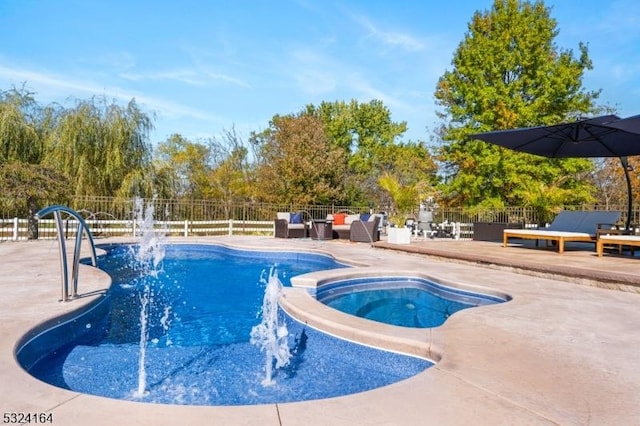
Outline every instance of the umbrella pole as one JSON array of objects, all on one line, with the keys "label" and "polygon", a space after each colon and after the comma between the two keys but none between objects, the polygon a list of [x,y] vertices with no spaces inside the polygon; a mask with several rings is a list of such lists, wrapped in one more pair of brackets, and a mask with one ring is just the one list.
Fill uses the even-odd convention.
[{"label": "umbrella pole", "polygon": [[629,173],[630,169],[628,162],[628,158],[626,156],[622,156],[620,159],[625,175],[627,185],[628,205],[626,223],[626,230],[630,231],[631,225],[630,227],[632,212],[632,203],[633,199],[631,182]]}]

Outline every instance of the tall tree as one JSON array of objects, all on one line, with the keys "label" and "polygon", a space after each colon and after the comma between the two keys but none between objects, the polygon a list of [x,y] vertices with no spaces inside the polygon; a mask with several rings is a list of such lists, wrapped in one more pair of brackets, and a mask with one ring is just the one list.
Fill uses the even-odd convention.
[{"label": "tall tree", "polygon": [[259,199],[271,202],[302,204],[317,204],[342,203],[344,195],[345,156],[342,148],[333,146],[325,133],[322,122],[318,118],[308,114],[302,114],[297,116],[275,116],[272,120],[269,128],[258,134],[252,134],[250,142],[258,147],[259,156],[256,171],[257,186],[260,188]]},{"label": "tall tree", "polygon": [[0,164],[17,161],[34,164],[40,163],[43,155],[43,137],[50,129],[51,124],[50,119],[53,108],[43,108],[35,101],[33,94],[24,89],[13,89],[6,91],[0,92]]},{"label": "tall tree", "polygon": [[394,146],[407,129],[406,122],[397,123],[392,121],[389,109],[379,100],[373,100],[367,103],[361,103],[353,99],[349,104],[343,101],[333,102],[323,102],[318,106],[308,105],[304,113],[313,115],[321,120],[326,134],[331,144],[341,148],[345,154],[348,168],[346,172],[345,187],[348,203],[356,203],[368,201],[378,197],[379,192],[378,179],[393,161]]},{"label": "tall tree", "polygon": [[223,202],[226,208],[226,213],[229,218],[231,209],[234,202],[251,198],[251,183],[254,175],[248,162],[248,150],[241,138],[236,132],[234,127],[229,131],[224,131],[221,137],[213,138],[209,144],[211,155],[211,169],[208,175],[208,182],[207,197],[215,198]]},{"label": "tall tree", "polygon": [[443,143],[440,150],[440,156],[446,176],[444,191],[450,204],[496,206],[524,204],[532,181],[551,187],[558,185],[565,189],[574,189],[562,192],[561,201],[565,203],[580,203],[591,199],[590,187],[584,176],[592,167],[591,161],[584,159],[549,159],[508,150],[470,138],[471,133],[501,129],[553,124],[597,111],[594,103],[600,92],[586,92],[582,87],[583,73],[593,67],[585,44],[579,43],[579,57],[575,58],[572,50],[559,49],[553,41],[558,34],[557,24],[542,1],[495,0],[491,10],[475,13],[468,27],[468,31],[454,54],[452,71],[448,71],[439,79],[435,94],[437,104],[442,108],[438,116],[445,121],[439,132]]},{"label": "tall tree", "polygon": [[148,140],[149,132],[153,127],[151,118],[138,107],[134,99],[124,107],[108,102],[103,97],[95,97],[90,100],[79,100],[74,108],[64,110],[61,114],[56,126],[47,139],[44,163],[64,173],[69,179],[73,188],[74,195],[97,195],[112,196],[117,194],[130,192],[126,185],[138,181],[130,176],[144,174],[149,170],[151,158],[151,149]]},{"label": "tall tree", "polygon": [[[625,209],[627,204],[627,185],[625,175],[619,158],[604,158],[597,160],[595,169],[590,178],[597,190],[596,202],[608,209]],[[640,193],[640,160],[636,155],[628,158],[630,182],[632,187],[632,194],[636,194]]]},{"label": "tall tree", "polygon": [[208,186],[208,181],[210,149],[207,145],[197,142],[193,142],[178,134],[173,134],[166,141],[159,144],[157,148],[156,157],[159,161],[158,166],[168,172],[172,177],[174,196],[192,198],[204,198],[206,194]]}]

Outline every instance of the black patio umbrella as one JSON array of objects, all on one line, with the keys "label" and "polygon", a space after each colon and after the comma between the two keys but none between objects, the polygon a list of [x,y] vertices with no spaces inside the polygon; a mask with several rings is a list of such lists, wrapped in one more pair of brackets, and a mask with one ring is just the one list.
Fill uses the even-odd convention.
[{"label": "black patio umbrella", "polygon": [[640,115],[621,120],[617,115],[606,115],[598,117],[553,125],[495,131],[471,135],[474,139],[478,139],[514,150],[552,158],[580,158],[619,157],[624,170],[627,184],[628,206],[626,228],[629,229],[632,211],[632,195],[627,156],[640,155]]},{"label": "black patio umbrella", "polygon": [[640,134],[640,115],[636,115],[624,119],[620,119],[612,122],[607,125],[609,126],[630,133]]}]

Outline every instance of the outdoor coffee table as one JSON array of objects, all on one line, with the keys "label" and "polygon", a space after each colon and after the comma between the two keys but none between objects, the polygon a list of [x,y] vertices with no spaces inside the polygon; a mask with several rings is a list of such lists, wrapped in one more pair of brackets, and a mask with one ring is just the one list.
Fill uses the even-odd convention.
[{"label": "outdoor coffee table", "polygon": [[332,230],[333,220],[313,220],[311,226],[310,233],[312,240],[328,240],[332,239]]}]

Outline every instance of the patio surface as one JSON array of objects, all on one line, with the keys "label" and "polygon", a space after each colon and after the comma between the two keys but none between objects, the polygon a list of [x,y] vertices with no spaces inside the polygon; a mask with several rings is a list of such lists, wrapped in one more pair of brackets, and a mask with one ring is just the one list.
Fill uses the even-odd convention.
[{"label": "patio surface", "polygon": [[[18,340],[38,324],[82,307],[110,284],[109,277],[89,266],[81,267],[79,291],[86,296],[68,303],[59,303],[60,279],[57,242],[49,241],[0,243],[0,320],[0,397],[3,413],[53,413],[53,425],[111,425],[115,424],[166,425],[184,424],[267,425],[410,425],[422,424],[457,425],[546,424],[559,425],[640,425],[640,259],[609,254],[597,258],[593,245],[569,245],[563,255],[544,248],[509,246],[491,242],[440,240],[414,241],[408,245],[350,243],[341,241],[284,240],[267,237],[214,237],[208,238],[170,239],[177,242],[216,242],[245,248],[311,250],[329,253],[341,260],[355,261],[362,269],[397,272],[419,272],[467,287],[480,287],[509,294],[514,299],[506,303],[457,312],[439,328],[413,331],[408,338],[416,340],[416,347],[427,346],[439,362],[433,367],[405,381],[363,393],[315,401],[239,407],[176,406],[138,403],[91,396],[56,388],[37,380],[19,368],[14,354]],[[395,329],[376,323],[364,322],[368,335],[383,337]],[[304,299],[298,307],[314,316],[316,308]],[[343,321],[344,313],[326,321]],[[103,239],[98,244],[123,240]],[[297,303],[295,294],[286,303]],[[353,322],[361,327],[364,320]]]}]

